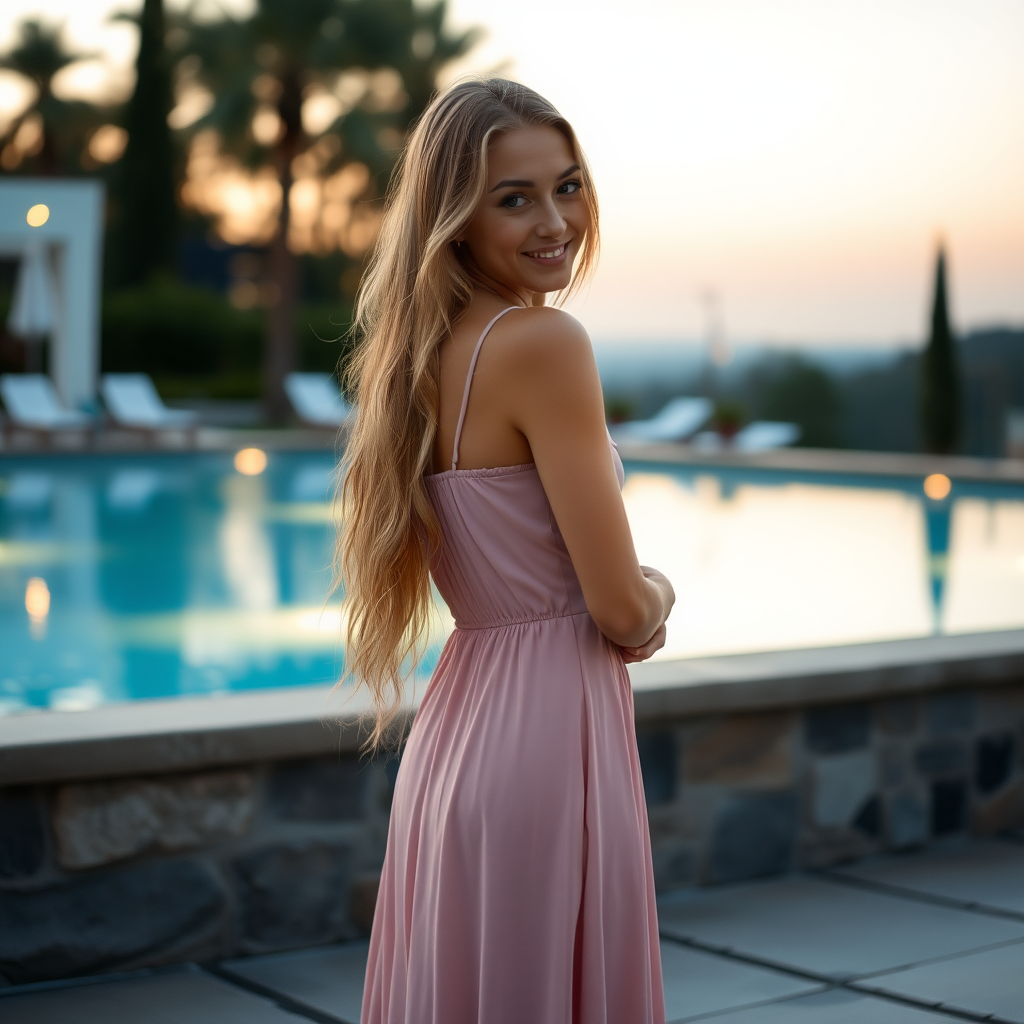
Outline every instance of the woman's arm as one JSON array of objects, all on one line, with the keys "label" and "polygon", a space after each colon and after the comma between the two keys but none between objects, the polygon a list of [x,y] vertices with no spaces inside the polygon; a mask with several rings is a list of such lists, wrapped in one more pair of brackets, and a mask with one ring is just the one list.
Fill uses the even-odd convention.
[{"label": "woman's arm", "polygon": [[661,573],[639,566],[610,454],[600,382],[589,339],[581,325],[568,314],[552,308],[531,308],[502,318],[492,366],[501,375],[503,398],[511,424],[526,437],[552,509],[579,579],[588,609],[602,633],[622,647],[627,660],[643,660],[664,644],[663,625],[676,598],[670,583]]}]

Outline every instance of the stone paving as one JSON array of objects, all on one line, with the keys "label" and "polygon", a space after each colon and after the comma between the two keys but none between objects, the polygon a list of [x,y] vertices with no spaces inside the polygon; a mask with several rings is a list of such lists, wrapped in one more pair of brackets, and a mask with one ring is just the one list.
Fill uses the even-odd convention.
[{"label": "stone paving", "polygon": [[[953,842],[920,853],[875,858],[836,868],[726,886],[680,891],[661,898],[660,911],[666,1002],[671,1022],[713,1020],[728,1024],[945,1024],[958,1020],[1024,1024],[1024,833],[995,840]],[[218,1024],[353,1024],[358,1021],[366,941],[248,958],[0,990],[1,1024]]]}]

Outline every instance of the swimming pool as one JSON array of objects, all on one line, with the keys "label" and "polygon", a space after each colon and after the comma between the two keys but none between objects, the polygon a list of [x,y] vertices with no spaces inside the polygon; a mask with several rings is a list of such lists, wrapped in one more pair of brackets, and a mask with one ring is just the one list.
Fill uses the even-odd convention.
[{"label": "swimming pool", "polygon": [[[0,458],[0,713],[39,708],[75,710],[128,700],[323,683],[337,679],[344,660],[339,638],[343,605],[330,591],[331,523],[327,497],[332,460],[328,452],[273,452],[236,467],[234,453]],[[679,592],[662,658],[826,645],[927,635],[1015,628],[1024,625],[1024,485],[953,482],[951,493],[939,500],[926,497],[920,477],[895,478],[628,462],[624,495],[641,561],[664,570]],[[420,672],[429,674],[451,623],[441,607]]]}]

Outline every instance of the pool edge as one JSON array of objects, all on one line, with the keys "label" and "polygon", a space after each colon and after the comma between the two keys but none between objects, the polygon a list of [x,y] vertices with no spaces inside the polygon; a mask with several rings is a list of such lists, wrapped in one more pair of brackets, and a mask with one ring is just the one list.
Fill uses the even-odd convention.
[{"label": "pool edge", "polygon": [[[361,724],[371,704],[363,691],[343,700],[327,685],[205,697],[126,703],[88,711],[17,714],[0,718],[0,785],[171,772],[252,762],[355,752],[366,735]],[[642,723],[660,719],[858,701],[956,687],[983,687],[1024,680],[1024,629],[838,646],[653,662],[630,667],[636,720]]]}]

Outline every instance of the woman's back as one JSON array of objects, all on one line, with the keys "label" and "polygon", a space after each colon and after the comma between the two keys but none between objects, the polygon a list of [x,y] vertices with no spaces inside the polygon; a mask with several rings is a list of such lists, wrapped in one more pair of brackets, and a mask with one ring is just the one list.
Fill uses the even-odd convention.
[{"label": "woman's back", "polygon": [[[431,573],[457,624],[423,698],[406,747],[392,805],[392,828],[374,925],[364,1001],[364,1021],[500,1024],[639,1021],[654,1024],[664,1019],[654,899],[643,792],[633,730],[631,693],[621,654],[595,626],[535,465],[459,468],[457,464],[475,384],[473,371],[491,319],[471,354],[452,441],[451,468],[425,478],[441,534]],[[621,480],[621,462],[609,443],[605,455]]]},{"label": "woman's back", "polygon": [[[465,468],[463,462],[468,423],[473,431],[488,425],[491,443],[471,445],[479,456],[496,459],[515,450],[511,445],[501,446],[500,425],[492,405],[473,398],[482,382],[477,368],[490,332],[503,317],[517,315],[514,307],[506,307],[486,323],[470,354],[458,406],[454,408],[453,381],[442,381],[442,408],[456,424],[451,436],[450,468],[427,477],[427,486],[444,538],[431,563],[434,580],[460,628],[478,628],[583,613],[587,610],[582,590],[534,464],[530,460],[514,464]],[[622,469],[616,452],[609,452],[621,482]],[[466,414],[471,405],[477,411],[472,420]]]},{"label": "woman's back", "polygon": [[568,125],[546,101],[514,82],[462,82],[435,100],[412,134],[398,188],[392,193],[357,318],[367,335],[357,355],[359,414],[349,443],[344,560],[351,665],[377,694],[402,692],[402,657],[428,617],[428,570],[456,620],[415,715],[398,772],[367,969],[362,1024],[662,1024],[664,1017],[652,867],[626,660],[643,660],[661,645],[672,594],[667,579],[638,565],[621,498],[622,469],[605,428],[601,389],[588,336],[577,321],[543,302],[573,285],[576,257],[585,273],[597,250],[597,207],[588,170]]},{"label": "woman's back", "polygon": [[[527,309],[513,306],[496,296],[478,295],[441,344],[439,350],[438,413],[433,464],[434,473],[450,470],[457,431],[460,436],[459,465],[471,469],[521,464],[533,461],[529,444],[521,433],[511,426],[509,413],[516,397],[509,393],[507,376],[503,372],[503,363],[507,360],[509,341],[514,345],[516,330],[510,319],[531,315]],[[467,378],[471,376],[471,389],[466,393]]]}]

